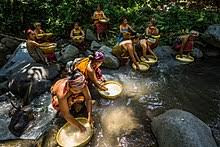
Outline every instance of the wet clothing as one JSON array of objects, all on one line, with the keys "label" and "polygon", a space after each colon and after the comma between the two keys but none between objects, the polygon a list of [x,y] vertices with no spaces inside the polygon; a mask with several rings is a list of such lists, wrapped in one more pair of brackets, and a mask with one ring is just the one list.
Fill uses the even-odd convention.
[{"label": "wet clothing", "polygon": [[150,44],[150,48],[153,49],[157,47],[159,43],[159,39],[157,39],[151,36],[151,35],[155,35],[155,36],[159,35],[159,32],[157,28],[152,28],[148,27],[146,31],[146,35],[148,35],[146,37],[150,39],[147,39],[147,42],[149,46]]},{"label": "wet clothing", "polygon": [[79,29],[73,29],[73,36],[82,36],[81,28]]},{"label": "wet clothing", "polygon": [[[60,111],[59,106],[58,98],[57,95],[58,93],[62,93],[63,95],[67,95],[70,90],[69,86],[68,85],[68,79],[66,78],[62,79],[61,79],[56,82],[51,88],[52,100],[52,104],[53,108],[57,110],[58,111]],[[75,101],[80,100],[83,102],[84,100],[84,95],[83,97],[82,93],[72,93],[67,99],[68,104],[70,109],[71,109],[71,106],[78,103],[78,102]]]}]

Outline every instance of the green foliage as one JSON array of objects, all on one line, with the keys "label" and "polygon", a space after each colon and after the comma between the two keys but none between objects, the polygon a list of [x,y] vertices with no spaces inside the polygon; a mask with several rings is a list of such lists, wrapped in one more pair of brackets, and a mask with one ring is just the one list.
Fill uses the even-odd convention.
[{"label": "green foliage", "polygon": [[128,1],[120,0],[2,0],[0,3],[0,18],[1,26],[0,31],[9,34],[14,34],[18,36],[23,36],[23,30],[29,27],[33,27],[33,23],[37,21],[41,21],[45,30],[68,38],[72,25],[75,21],[79,21],[83,26],[85,28],[92,28],[92,24],[91,17],[96,8],[97,4],[101,4],[105,13],[110,19],[110,25],[113,30],[119,31],[118,28],[120,21],[123,16],[127,16],[130,24],[133,26],[136,31],[142,34],[146,27],[150,17],[154,16],[157,20],[157,24],[162,36],[162,43],[168,43],[177,36],[185,33],[192,29],[202,32],[211,24],[220,23],[220,15],[216,12],[207,11],[203,9],[195,9],[193,10],[177,6],[169,6],[169,10],[160,11],[155,8],[159,5],[168,4],[168,0],[126,0]]}]

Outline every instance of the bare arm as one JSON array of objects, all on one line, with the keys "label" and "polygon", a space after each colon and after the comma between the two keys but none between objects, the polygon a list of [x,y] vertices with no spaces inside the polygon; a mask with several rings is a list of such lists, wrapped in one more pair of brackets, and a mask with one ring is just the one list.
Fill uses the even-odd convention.
[{"label": "bare arm", "polygon": [[70,38],[73,38],[74,37],[73,34],[74,29],[72,29],[70,34]]},{"label": "bare arm", "polygon": [[133,46],[134,55],[138,62],[140,62],[140,60],[138,56],[134,45]]},{"label": "bare arm", "polygon": [[107,19],[107,18],[102,10],[103,18],[106,19]]},{"label": "bare arm", "polygon": [[128,27],[134,34],[135,30],[133,30],[133,29],[129,24]]},{"label": "bare arm", "polygon": [[97,87],[102,90],[108,90],[99,83],[94,70],[90,68],[89,70],[88,68],[88,74],[89,78],[95,85]]},{"label": "bare arm", "polygon": [[86,104],[88,115],[88,119],[89,123],[93,123],[92,120],[93,122],[92,115],[92,100],[91,95],[87,86],[85,86],[82,91],[83,94],[85,98],[85,102]]},{"label": "bare arm", "polygon": [[79,128],[81,132],[85,131],[87,129],[83,126],[77,121],[75,119],[70,113],[69,111],[69,107],[66,99],[68,98],[62,98],[58,97],[58,99],[60,111],[63,116],[70,124]]},{"label": "bare arm", "polygon": [[85,34],[83,30],[81,29],[80,28],[83,38],[85,35]]}]

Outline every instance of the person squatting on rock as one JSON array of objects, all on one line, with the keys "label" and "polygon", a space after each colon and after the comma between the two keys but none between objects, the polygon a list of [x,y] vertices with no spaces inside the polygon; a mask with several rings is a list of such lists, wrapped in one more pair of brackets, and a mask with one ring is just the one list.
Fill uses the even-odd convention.
[{"label": "person squatting on rock", "polygon": [[78,58],[73,61],[71,61],[68,63],[67,64],[67,71],[70,73],[75,70],[79,70],[85,77],[89,82],[91,82],[97,87],[102,90],[108,90],[102,84],[105,80],[103,76],[102,75],[100,67],[104,61],[104,53],[97,51],[94,54],[94,56],[90,56],[85,58]]},{"label": "person squatting on rock", "polygon": [[86,104],[88,119],[89,123],[93,124],[92,111],[92,100],[89,89],[88,90],[87,82],[85,77],[82,73],[77,70],[76,70],[72,72],[71,76],[58,80],[51,88],[52,100],[52,104],[53,108],[57,110],[64,119],[74,126],[78,127],[82,133],[83,132],[87,129],[77,121],[71,113],[71,111],[77,113],[81,110],[82,106],[82,104]]},{"label": "person squatting on rock", "polygon": [[191,30],[189,34],[180,36],[177,38],[172,48],[176,50],[180,55],[181,58],[183,54],[187,54],[187,56],[189,56],[193,49],[194,44],[194,40],[199,36],[199,32]]}]

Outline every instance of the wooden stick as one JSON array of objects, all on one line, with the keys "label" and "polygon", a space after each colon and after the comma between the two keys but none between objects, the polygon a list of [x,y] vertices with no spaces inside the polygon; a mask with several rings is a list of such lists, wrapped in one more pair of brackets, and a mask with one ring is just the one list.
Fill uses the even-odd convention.
[{"label": "wooden stick", "polygon": [[24,39],[16,37],[10,36],[5,34],[1,34],[0,32],[0,36],[6,37],[12,39],[19,41],[26,41],[26,39]]}]

